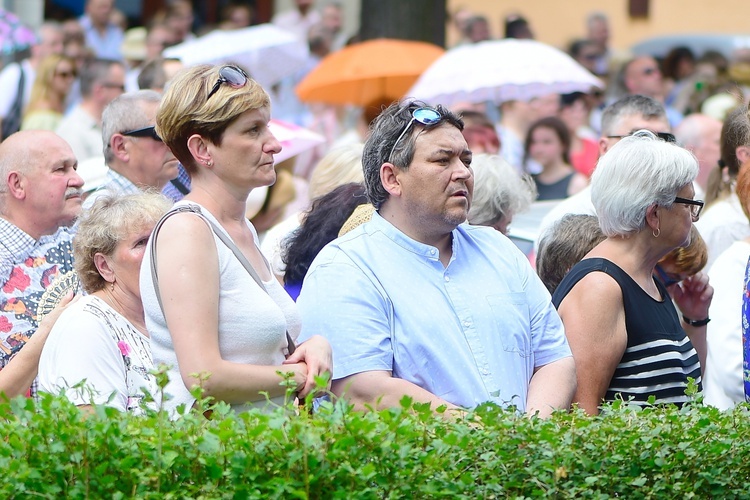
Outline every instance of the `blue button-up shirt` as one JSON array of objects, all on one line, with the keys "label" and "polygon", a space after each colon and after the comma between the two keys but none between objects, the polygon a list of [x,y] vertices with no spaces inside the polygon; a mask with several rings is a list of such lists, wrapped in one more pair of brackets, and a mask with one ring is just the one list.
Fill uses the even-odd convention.
[{"label": "blue button-up shirt", "polygon": [[412,240],[376,213],[371,220],[325,247],[314,261],[305,279],[298,302],[303,326],[300,341],[318,333],[328,338],[333,348],[334,380],[365,371],[391,371],[394,377],[405,379],[453,404],[470,408],[488,400],[525,411],[529,385],[534,369],[571,355],[560,319],[545,288],[530,266],[525,256],[505,236],[489,228],[461,225],[453,231],[453,253],[447,268],[440,262],[437,248]]}]

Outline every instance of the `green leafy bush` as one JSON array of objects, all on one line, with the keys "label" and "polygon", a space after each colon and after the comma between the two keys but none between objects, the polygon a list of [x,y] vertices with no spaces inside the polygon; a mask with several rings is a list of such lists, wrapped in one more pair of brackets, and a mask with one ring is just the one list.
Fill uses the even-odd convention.
[{"label": "green leafy bush", "polygon": [[233,414],[226,405],[215,405],[212,420],[194,411],[173,422],[161,411],[139,418],[100,406],[89,416],[60,397],[44,395],[38,404],[22,397],[0,406],[0,466],[4,480],[0,482],[0,498],[406,498],[495,498],[518,497],[634,498],[747,497],[750,478],[750,411],[745,404],[726,414],[697,402],[681,409],[666,407],[637,410],[619,402],[607,407],[603,415],[592,419],[579,412],[559,413],[548,420],[531,419],[491,405],[483,406],[458,422],[434,416],[429,408],[404,401],[401,408],[374,413],[354,413],[341,403],[323,405],[315,415],[292,415],[288,407],[271,414]]}]

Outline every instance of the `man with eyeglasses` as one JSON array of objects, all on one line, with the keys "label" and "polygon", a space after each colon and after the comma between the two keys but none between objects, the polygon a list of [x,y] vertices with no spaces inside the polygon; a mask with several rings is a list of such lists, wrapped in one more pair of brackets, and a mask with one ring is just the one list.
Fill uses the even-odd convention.
[{"label": "man with eyeglasses", "polygon": [[333,392],[350,400],[357,408],[398,406],[404,395],[436,407],[444,405],[450,410],[474,407],[487,401],[546,416],[555,408],[568,408],[575,389],[575,368],[560,320],[545,289],[524,256],[506,237],[490,228],[465,224],[473,193],[472,153],[461,133],[463,122],[442,107],[430,108],[418,103],[392,104],[374,122],[362,156],[368,198],[377,210],[370,220],[325,247],[313,263],[305,279],[298,302],[303,324],[301,339],[320,333],[330,341],[334,352]]},{"label": "man with eyeglasses", "polygon": [[[625,63],[622,68],[621,73],[622,75],[621,80],[627,93],[631,95],[644,95],[652,98],[663,104],[665,91],[662,73],[656,60],[650,56],[638,56]],[[665,106],[665,111],[671,127],[677,127],[683,118],[682,114],[669,106]]]},{"label": "man with eyeglasses", "polygon": [[82,98],[81,102],[70,110],[62,120],[56,132],[68,142],[80,162],[93,158],[101,156],[102,150],[102,136],[101,121],[104,108],[114,99],[123,93],[125,89],[125,70],[123,64],[119,61],[104,59],[95,59],[86,63],[80,73],[80,87]]},{"label": "man with eyeglasses", "polygon": [[[663,105],[654,99],[643,95],[631,95],[623,98],[605,108],[602,118],[602,129],[599,141],[599,156],[602,156],[622,138],[640,130],[649,130],[663,140],[670,142],[675,142]],[[555,207],[542,219],[535,244],[537,249],[539,242],[553,224],[567,214],[597,215],[591,200],[591,191],[589,186],[561,202]]]},{"label": "man with eyeglasses", "polygon": [[156,112],[162,95],[152,90],[142,90],[137,92],[124,94],[114,100],[105,108],[102,118],[102,134],[104,159],[108,167],[106,183],[98,190],[89,195],[84,204],[84,209],[88,209],[96,198],[106,193],[133,194],[149,188],[160,191],[172,179],[178,175],[178,161],[156,133],[154,128]]}]

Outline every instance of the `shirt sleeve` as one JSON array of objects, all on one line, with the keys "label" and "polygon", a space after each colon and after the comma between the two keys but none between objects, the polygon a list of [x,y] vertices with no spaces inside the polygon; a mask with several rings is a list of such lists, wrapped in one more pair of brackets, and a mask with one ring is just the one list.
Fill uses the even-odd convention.
[{"label": "shirt sleeve", "polygon": [[[51,331],[42,353],[39,370],[39,388],[44,391],[56,394],[62,390],[68,399],[76,405],[106,404],[124,412],[127,404],[127,389],[125,368],[122,356],[115,341],[107,330],[106,326],[93,315],[76,308],[63,313]],[[73,388],[84,380],[83,388]]]},{"label": "shirt sleeve", "polygon": [[297,302],[302,319],[301,342],[316,334],[322,335],[330,341],[333,352],[333,379],[340,379],[358,373],[369,371],[393,371],[393,351],[391,341],[391,329],[393,309],[385,293],[364,270],[360,268],[338,249],[327,247],[319,255],[305,278],[300,295]]},{"label": "shirt sleeve", "polygon": [[519,265],[523,274],[525,289],[530,314],[532,347],[535,369],[563,358],[572,356],[565,334],[563,323],[551,300],[550,294],[525,258],[519,258]]}]

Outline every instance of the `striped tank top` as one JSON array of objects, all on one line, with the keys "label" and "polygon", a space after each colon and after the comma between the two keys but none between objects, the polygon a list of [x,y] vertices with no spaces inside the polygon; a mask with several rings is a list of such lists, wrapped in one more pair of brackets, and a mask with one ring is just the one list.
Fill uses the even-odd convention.
[{"label": "striped tank top", "polygon": [[685,394],[689,377],[695,379],[702,392],[700,362],[696,352],[682,327],[678,315],[666,289],[659,281],[655,280],[660,293],[667,300],[659,301],[654,299],[643,290],[631,277],[615,264],[603,258],[590,258],[577,263],[564,278],[553,295],[553,303],[557,308],[573,287],[587,274],[597,271],[606,273],[618,283],[622,291],[627,335],[627,347],[614,373],[605,396],[606,402],[620,398],[641,405],[647,403],[650,396],[654,396],[656,403],[672,403],[680,405],[689,399]]}]

